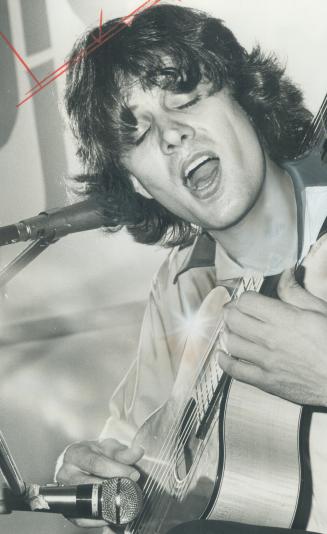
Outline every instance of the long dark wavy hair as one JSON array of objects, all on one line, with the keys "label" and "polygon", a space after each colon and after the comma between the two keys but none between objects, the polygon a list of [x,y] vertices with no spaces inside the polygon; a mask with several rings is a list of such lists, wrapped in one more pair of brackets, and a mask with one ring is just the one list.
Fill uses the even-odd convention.
[{"label": "long dark wavy hair", "polygon": [[[214,92],[228,86],[234,98],[251,118],[270,157],[277,162],[298,155],[300,143],[311,120],[311,115],[303,106],[301,93],[289,80],[273,55],[265,56],[257,46],[248,54],[223,22],[200,11],[172,5],[159,5],[136,15],[131,23],[126,24],[120,19],[109,21],[102,27],[102,35],[111,37],[96,47],[99,29],[87,32],[75,45],[71,54],[65,94],[66,109],[78,144],[77,152],[84,166],[85,174],[76,180],[86,196],[95,196],[105,205],[108,231],[116,231],[124,225],[138,242],[151,244],[159,242],[168,246],[185,243],[193,236],[194,227],[167,210],[154,199],[148,199],[136,193],[127,172],[120,161],[122,153],[131,145],[136,122],[124,99],[124,88],[137,79],[145,90],[156,86],[176,92],[191,92],[202,79],[210,80]],[[167,68],[167,57],[172,67]],[[93,49],[92,53],[84,52]]]}]

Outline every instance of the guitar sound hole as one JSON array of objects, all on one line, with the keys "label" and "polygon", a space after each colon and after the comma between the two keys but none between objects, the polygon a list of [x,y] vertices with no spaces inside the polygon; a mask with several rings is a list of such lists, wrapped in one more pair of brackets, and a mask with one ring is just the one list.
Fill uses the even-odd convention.
[{"label": "guitar sound hole", "polygon": [[196,436],[198,424],[196,413],[197,404],[195,400],[191,399],[185,409],[182,419],[180,431],[177,440],[177,449],[175,471],[176,478],[180,481],[182,481],[186,478],[192,467],[196,454],[201,442]]}]

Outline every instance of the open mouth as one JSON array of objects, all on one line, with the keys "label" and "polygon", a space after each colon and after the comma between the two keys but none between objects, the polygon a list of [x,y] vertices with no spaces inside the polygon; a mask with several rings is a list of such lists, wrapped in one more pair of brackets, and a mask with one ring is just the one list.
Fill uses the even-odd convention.
[{"label": "open mouth", "polygon": [[183,177],[183,184],[196,196],[200,198],[205,198],[215,193],[219,186],[221,165],[220,164],[220,158],[216,156],[201,155],[190,163],[185,169]]}]

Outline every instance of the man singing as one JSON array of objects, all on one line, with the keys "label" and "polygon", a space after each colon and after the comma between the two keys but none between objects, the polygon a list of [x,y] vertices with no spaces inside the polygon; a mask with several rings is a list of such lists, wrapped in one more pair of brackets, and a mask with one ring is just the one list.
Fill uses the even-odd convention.
[{"label": "man singing", "polygon": [[[322,231],[327,212],[326,176],[306,184],[292,178],[282,163],[299,155],[302,141],[312,118],[303,106],[300,92],[288,79],[274,58],[265,56],[258,47],[248,54],[222,22],[203,13],[179,6],[161,5],[145,11],[90,54],[82,54],[98,35],[94,29],[78,42],[72,53],[66,93],[66,106],[78,144],[78,153],[89,175],[84,184],[86,193],[106,198],[109,226],[113,231],[124,225],[137,241],[150,244],[160,243],[173,248],[154,280],[143,324],[138,357],[111,400],[109,418],[100,440],[76,443],[67,448],[58,464],[56,479],[65,485],[99,481],[112,476],[127,476],[137,481],[139,477],[138,462],[147,451],[132,443],[134,436],[149,415],[168,399],[176,378],[189,332],[186,325],[199,309],[207,295],[217,286],[234,288],[237,280],[255,273],[268,277],[282,273],[277,288],[279,299],[252,292],[243,295],[223,307],[224,331],[218,365],[230,377],[298,405],[313,407],[309,439],[312,493],[308,522],[299,526],[303,529],[327,533],[327,454],[324,444],[327,438],[327,279],[326,275],[327,247],[323,237],[298,272],[304,279],[304,287],[295,281],[294,266],[301,264]],[[176,532],[237,533],[240,526],[208,520],[177,527]],[[103,34],[117,27],[118,20],[103,25]],[[101,522],[78,520],[79,526],[101,526]]]}]

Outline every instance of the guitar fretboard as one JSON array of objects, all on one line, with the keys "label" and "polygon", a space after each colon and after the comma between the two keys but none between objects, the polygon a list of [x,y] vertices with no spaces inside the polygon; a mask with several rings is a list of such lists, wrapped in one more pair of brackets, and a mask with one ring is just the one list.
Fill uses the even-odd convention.
[{"label": "guitar fretboard", "polygon": [[[210,342],[206,355],[204,364],[199,374],[194,387],[193,396],[197,405],[197,415],[198,427],[204,427],[212,416],[212,412],[216,409],[216,404],[221,389],[224,384],[224,374],[219,365],[219,351],[225,350],[221,342],[221,337],[224,326],[223,321],[220,320]],[[245,291],[259,291],[263,281],[263,276],[259,274],[255,276],[243,277],[238,279],[233,292],[231,300],[237,300]]]}]

